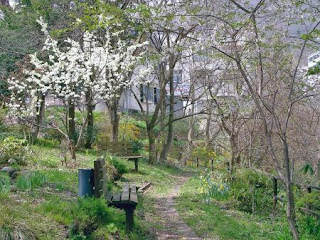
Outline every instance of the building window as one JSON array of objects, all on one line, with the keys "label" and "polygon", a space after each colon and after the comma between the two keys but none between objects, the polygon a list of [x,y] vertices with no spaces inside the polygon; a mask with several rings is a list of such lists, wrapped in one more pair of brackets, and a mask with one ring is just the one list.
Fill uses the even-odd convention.
[{"label": "building window", "polygon": [[179,84],[182,83],[182,70],[174,70],[173,75],[173,81],[175,84]]},{"label": "building window", "polygon": [[151,101],[155,102],[155,100],[157,97],[158,99],[157,94],[155,91],[156,88],[152,88],[147,85],[145,85],[141,84],[140,87],[140,101],[142,102],[147,101]]},{"label": "building window", "polygon": [[154,95],[153,93],[154,99],[154,103],[156,104],[158,102],[159,98],[159,96],[158,96],[160,92],[159,91],[157,88],[154,88],[153,91]]},{"label": "building window", "polygon": [[144,102],[144,88],[143,84],[140,84],[140,89],[139,87],[140,95],[140,102]]}]

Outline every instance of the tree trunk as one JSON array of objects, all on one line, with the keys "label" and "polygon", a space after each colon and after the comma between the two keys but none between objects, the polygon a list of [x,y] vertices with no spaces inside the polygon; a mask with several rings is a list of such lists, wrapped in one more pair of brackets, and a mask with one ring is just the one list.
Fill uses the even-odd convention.
[{"label": "tree trunk", "polygon": [[231,175],[233,175],[235,169],[235,165],[239,157],[238,151],[237,140],[237,134],[236,136],[233,132],[230,137],[231,154],[231,157],[229,165],[229,170]]},{"label": "tree trunk", "polygon": [[2,0],[0,1],[1,5],[6,6],[10,6],[9,1],[10,0]]},{"label": "tree trunk", "polygon": [[87,109],[87,122],[86,137],[85,148],[90,149],[92,148],[93,135],[94,125],[93,108],[93,103],[91,93],[91,91],[87,91],[86,95]]},{"label": "tree trunk", "polygon": [[209,147],[210,143],[210,130],[211,114],[212,116],[211,111],[211,109],[210,109],[208,114],[207,115],[206,123],[205,134],[205,144],[207,148]]},{"label": "tree trunk", "polygon": [[76,131],[75,116],[75,107],[73,102],[69,101],[68,110],[68,135],[70,140],[73,141],[74,145],[77,141]]},{"label": "tree trunk", "polygon": [[41,95],[41,99],[40,106],[37,106],[36,111],[36,123],[35,125],[32,129],[31,138],[31,144],[34,144],[38,136],[43,119],[45,110],[45,96],[43,95]]},{"label": "tree trunk", "polygon": [[108,112],[109,110],[111,128],[112,128],[111,132],[111,136],[110,141],[113,142],[118,142],[119,128],[120,117],[118,114],[118,103],[119,99],[114,99],[113,101],[112,99],[112,104],[108,106]]},{"label": "tree trunk", "polygon": [[320,182],[320,153],[318,153],[318,156],[316,168],[316,176],[318,181]]},{"label": "tree trunk", "polygon": [[74,140],[70,139],[69,142],[69,150],[71,155],[71,159],[74,161],[76,161],[76,148]]},{"label": "tree trunk", "polygon": [[156,158],[156,149],[155,138],[155,134],[153,130],[154,129],[151,129],[147,128],[149,144],[149,164],[155,164],[157,159]]},{"label": "tree trunk", "polygon": [[173,129],[174,109],[174,90],[173,73],[173,69],[172,67],[169,73],[169,83],[170,89],[169,108],[168,128],[167,138],[166,136],[166,142],[163,142],[161,151],[160,156],[160,160],[161,162],[165,162],[166,161],[170,150],[172,145],[173,139]]},{"label": "tree trunk", "polygon": [[289,224],[290,229],[294,239],[297,240],[299,239],[299,234],[298,234],[296,221],[295,214],[295,210],[294,197],[292,187],[292,183],[290,167],[289,151],[286,139],[284,137],[283,144],[284,154],[285,172],[286,170],[285,179],[286,190],[287,206],[286,212],[287,218],[287,220]]}]

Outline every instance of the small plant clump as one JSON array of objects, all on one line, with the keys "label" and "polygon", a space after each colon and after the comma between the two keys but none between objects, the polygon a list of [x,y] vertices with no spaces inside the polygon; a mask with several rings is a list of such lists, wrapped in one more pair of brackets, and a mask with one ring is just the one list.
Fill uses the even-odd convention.
[{"label": "small plant clump", "polygon": [[15,160],[17,164],[26,164],[27,159],[31,152],[26,140],[13,137],[6,137],[0,144],[0,163],[7,163],[9,159],[13,159]]},{"label": "small plant clump", "polygon": [[219,200],[226,199],[229,197],[230,187],[228,183],[227,182],[227,178],[222,173],[209,171],[208,169],[205,169],[204,173],[200,174],[201,186],[199,190],[206,202],[210,202],[210,199],[214,199]]},{"label": "small plant clump", "polygon": [[23,173],[19,174],[16,180],[16,187],[20,190],[31,190],[35,188],[44,186],[45,182],[46,184],[46,179],[45,175],[39,172],[21,172]]}]

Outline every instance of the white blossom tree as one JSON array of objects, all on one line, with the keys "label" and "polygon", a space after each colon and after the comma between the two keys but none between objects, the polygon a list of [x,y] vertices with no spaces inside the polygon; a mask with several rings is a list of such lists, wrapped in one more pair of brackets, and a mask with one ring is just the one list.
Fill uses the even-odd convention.
[{"label": "white blossom tree", "polygon": [[[28,121],[29,123],[34,124],[33,118],[40,112],[38,110],[43,100],[42,96],[50,96],[63,102],[68,110],[66,114],[69,124],[66,130],[61,129],[56,123],[55,118],[46,126],[56,129],[65,136],[69,144],[72,157],[75,160],[75,148],[81,137],[82,133],[76,139],[75,132],[75,106],[86,105],[86,93],[89,88],[95,99],[99,99],[107,101],[114,98],[118,98],[119,91],[138,83],[132,78],[128,77],[134,68],[139,62],[142,56],[143,52],[135,56],[133,52],[147,44],[146,42],[139,44],[131,45],[117,37],[121,32],[111,32],[105,28],[104,42],[100,41],[99,37],[93,33],[84,32],[82,41],[78,42],[68,38],[61,44],[56,40],[51,37],[47,29],[47,24],[41,19],[37,21],[41,26],[46,39],[43,49],[43,53],[47,54],[47,58],[40,58],[39,53],[31,54],[31,63],[35,68],[31,70],[25,70],[26,78],[22,80],[21,79],[11,78],[9,82],[12,93],[10,107],[11,111],[21,118]],[[141,75],[147,73],[147,71],[140,71]],[[86,125],[86,120],[84,120],[82,125]],[[26,103],[26,97],[30,100]],[[116,43],[113,39],[117,39]]]}]

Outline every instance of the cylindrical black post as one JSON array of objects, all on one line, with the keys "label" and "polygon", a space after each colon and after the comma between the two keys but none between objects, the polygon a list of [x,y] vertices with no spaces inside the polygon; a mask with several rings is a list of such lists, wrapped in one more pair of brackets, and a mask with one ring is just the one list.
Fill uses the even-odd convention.
[{"label": "cylindrical black post", "polygon": [[[312,192],[312,190],[310,186],[307,187],[307,192],[310,193]],[[307,204],[306,208],[309,209],[311,208],[311,205],[309,204]]]},{"label": "cylindrical black post", "polygon": [[312,190],[310,186],[307,187],[307,192],[310,193],[312,192]]},{"label": "cylindrical black post", "polygon": [[213,163],[214,161],[212,157],[211,162],[211,169],[213,172],[214,169],[214,164]]},{"label": "cylindrical black post", "polygon": [[132,231],[134,223],[134,217],[133,212],[134,214],[134,210],[133,206],[128,206],[125,208],[126,220],[126,231],[128,232]]},{"label": "cylindrical black post", "polygon": [[135,172],[138,172],[138,158],[135,158],[134,160],[135,168]]},{"label": "cylindrical black post", "polygon": [[277,190],[278,192],[277,187],[277,180],[274,176],[273,179],[273,209],[276,210],[277,200]]},{"label": "cylindrical black post", "polygon": [[199,165],[199,160],[197,156],[196,161],[196,166],[198,169]]},{"label": "cylindrical black post", "polygon": [[81,197],[86,196],[90,196],[90,198],[93,194],[93,183],[94,173],[93,169],[78,169],[78,195]]}]

